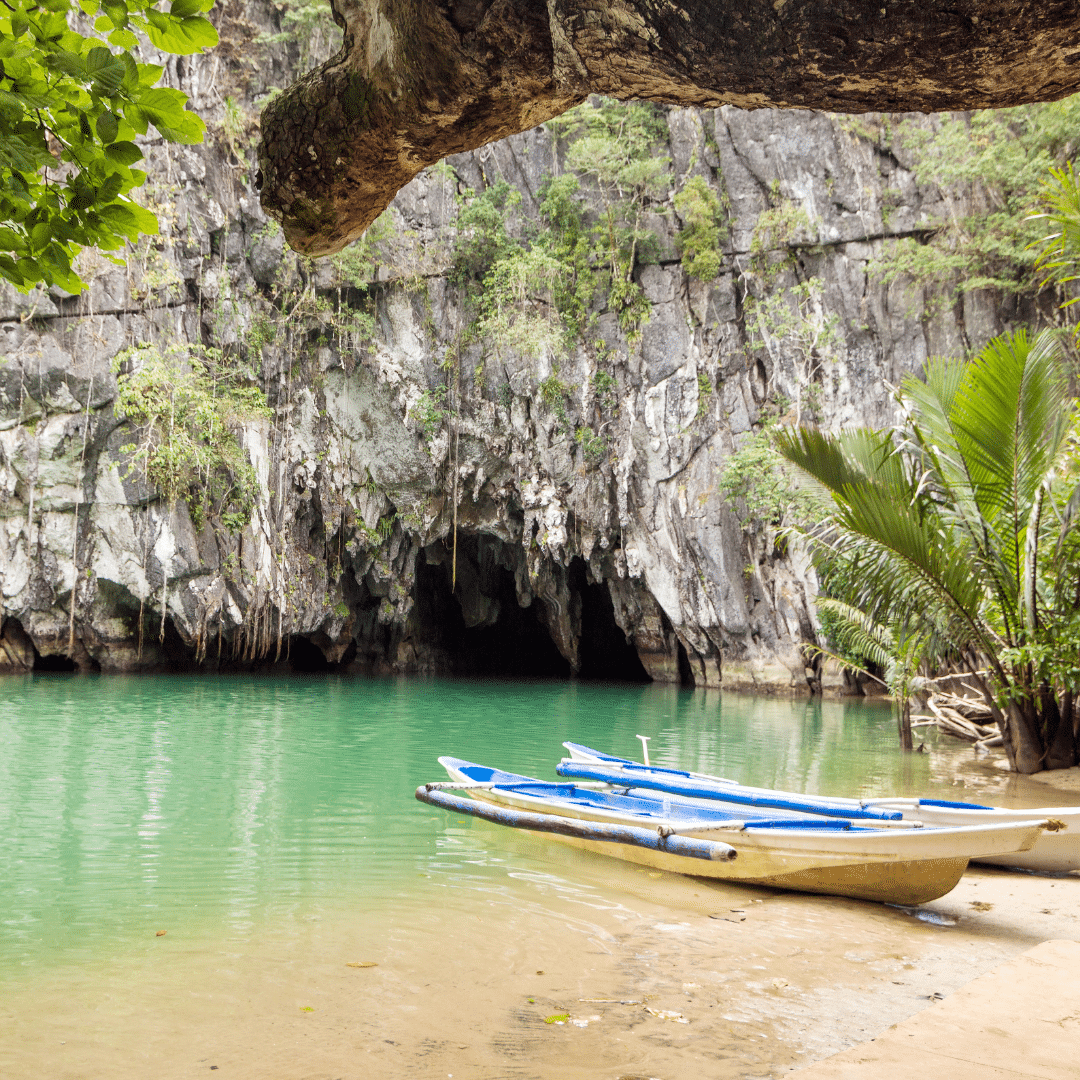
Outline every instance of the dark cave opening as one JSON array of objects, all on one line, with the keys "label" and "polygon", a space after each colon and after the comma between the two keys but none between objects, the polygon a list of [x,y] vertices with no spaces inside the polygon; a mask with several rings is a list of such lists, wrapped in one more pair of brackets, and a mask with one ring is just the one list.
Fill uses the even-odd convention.
[{"label": "dark cave opening", "polygon": [[[457,589],[451,590],[451,552],[441,544],[431,546],[417,563],[415,605],[412,618],[414,646],[438,655],[453,674],[476,677],[539,678],[570,679],[572,668],[555,644],[546,622],[542,600],[536,599],[524,609],[518,604],[514,572],[505,565],[515,557],[495,537],[458,535]],[[642,683],[651,681],[636,651],[617,624],[609,589],[602,583],[590,582],[584,561],[575,558],[570,567],[568,583],[574,607],[580,604],[579,679]]]},{"label": "dark cave opening", "polygon": [[58,673],[73,673],[78,670],[75,660],[69,656],[58,654],[43,656],[36,653],[33,668],[33,672]]},{"label": "dark cave opening", "polygon": [[426,643],[443,652],[453,674],[473,677],[548,678],[568,679],[571,674],[570,665],[558,650],[540,619],[538,601],[525,608],[518,606],[513,575],[490,556],[483,560],[477,537],[459,537],[457,592],[476,584],[477,570],[483,581],[485,598],[492,602],[489,611],[498,613],[489,625],[468,626],[459,601],[451,591],[451,567],[448,561],[432,565],[423,558],[417,561],[414,624]]},{"label": "dark cave opening", "polygon": [[694,689],[696,683],[687,652],[685,647],[682,642],[677,640],[677,668],[680,688]]},{"label": "dark cave opening", "polygon": [[287,655],[287,661],[292,672],[299,674],[310,674],[327,673],[335,666],[328,662],[322,650],[305,636],[295,635],[288,640],[287,652],[283,648],[283,657]]},{"label": "dark cave opening", "polygon": [[579,645],[580,670],[578,674],[581,679],[639,683],[652,681],[641,661],[636,650],[617,623],[609,589],[603,583],[589,583],[584,561],[578,557],[570,565],[570,584],[581,600],[581,633]]}]

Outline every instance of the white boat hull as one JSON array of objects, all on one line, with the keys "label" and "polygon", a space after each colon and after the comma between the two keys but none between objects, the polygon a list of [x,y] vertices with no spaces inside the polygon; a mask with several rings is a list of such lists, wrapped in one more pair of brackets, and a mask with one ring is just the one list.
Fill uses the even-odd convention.
[{"label": "white boat hull", "polygon": [[[973,857],[973,861],[1042,872],[1066,872],[1080,870],[1080,807],[1051,807],[1022,810],[999,808],[984,810],[966,810],[925,806],[913,808],[898,806],[907,821],[918,821],[930,827],[953,827],[982,822],[1007,823],[1022,823],[1040,820],[1060,821],[1064,827],[1055,832],[1043,831],[1029,850],[998,855],[985,855]],[[875,802],[875,806],[888,809],[890,804]]]},{"label": "white boat hull", "polygon": [[[707,862],[643,848],[559,836],[554,838],[581,848],[663,870],[737,882],[903,904],[920,904],[944,895],[956,885],[973,855],[996,855],[1033,846],[1044,823],[978,825],[944,829],[820,830],[689,827],[683,822],[646,822],[654,828],[665,824],[683,835],[725,842],[736,849],[738,857],[729,862]],[[587,808],[502,789],[474,788],[473,797],[527,811],[608,823],[643,825],[640,817],[594,807]],[[469,777],[443,762],[453,781],[467,782]]]},{"label": "white boat hull", "polygon": [[[854,808],[892,809],[903,813],[903,822],[916,822],[935,828],[952,828],[980,824],[1022,824],[1044,820],[1060,822],[1062,827],[1055,831],[1043,830],[1030,848],[1013,852],[971,855],[971,861],[1033,871],[1059,873],[1080,870],[1080,806],[1043,807],[1028,809],[992,808],[978,810],[921,805],[917,799],[897,797],[866,800],[829,797],[828,802]],[[722,778],[699,773],[690,773],[695,778],[762,794],[787,794],[770,789],[750,787]],[[598,760],[569,745],[571,759],[596,764]],[[611,762],[603,761],[605,767],[616,768]]]}]

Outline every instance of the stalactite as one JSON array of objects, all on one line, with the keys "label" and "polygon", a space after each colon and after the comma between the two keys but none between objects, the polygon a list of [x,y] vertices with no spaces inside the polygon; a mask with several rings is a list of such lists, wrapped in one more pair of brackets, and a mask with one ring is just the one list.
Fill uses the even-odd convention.
[{"label": "stalactite", "polygon": [[458,522],[458,481],[460,424],[461,407],[460,368],[460,358],[455,365],[456,378],[454,424],[454,448],[452,494],[453,506],[452,576],[452,583],[451,592],[456,591],[456,577]]},{"label": "stalactite", "polygon": [[79,514],[83,485],[84,487],[85,459],[89,426],[89,414],[93,391],[93,371],[89,383],[83,429],[83,439],[80,460],[79,485],[76,490],[74,513],[73,543],[72,552],[73,578],[69,617],[68,656],[74,656],[74,624],[79,572],[78,557]]}]

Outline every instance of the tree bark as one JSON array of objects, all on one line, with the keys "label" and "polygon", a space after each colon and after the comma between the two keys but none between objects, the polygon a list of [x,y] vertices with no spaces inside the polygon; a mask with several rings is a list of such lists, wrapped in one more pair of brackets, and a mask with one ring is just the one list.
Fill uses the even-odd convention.
[{"label": "tree bark", "polygon": [[1028,775],[1045,769],[1045,750],[1033,701],[1029,699],[1011,704],[1008,710],[1008,730],[1004,737],[1011,742],[1014,767],[1017,772]]},{"label": "tree bark", "polygon": [[1067,691],[1063,696],[1063,703],[1059,705],[1052,692],[1047,691],[1048,709],[1052,709],[1053,731],[1047,731],[1048,745],[1044,764],[1047,770],[1069,768],[1077,763],[1076,747],[1073,726],[1073,694]]},{"label": "tree bark", "polygon": [[331,253],[358,237],[412,176],[438,160],[535,126],[594,94],[696,106],[799,107],[848,112],[959,109],[1057,99],[1080,89],[1080,6],[1073,0],[675,0],[664,4],[640,0],[333,0],[335,18],[346,33],[341,53],[269,102],[264,110],[259,155],[263,207],[282,224],[290,245],[311,255]]},{"label": "tree bark", "polygon": [[913,750],[913,737],[911,723],[911,707],[910,698],[905,698],[900,704],[900,710],[898,718],[898,723],[901,745],[904,750]]}]

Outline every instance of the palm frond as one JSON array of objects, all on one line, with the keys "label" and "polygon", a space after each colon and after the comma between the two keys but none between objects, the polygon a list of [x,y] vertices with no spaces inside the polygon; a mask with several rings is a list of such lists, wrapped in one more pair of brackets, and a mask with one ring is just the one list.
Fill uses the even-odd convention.
[{"label": "palm frond", "polygon": [[895,649],[895,641],[888,627],[878,622],[859,608],[832,598],[819,598],[816,602],[817,610],[828,612],[833,617],[830,632],[835,644],[850,653],[865,657],[882,668],[886,668],[893,660]]}]

